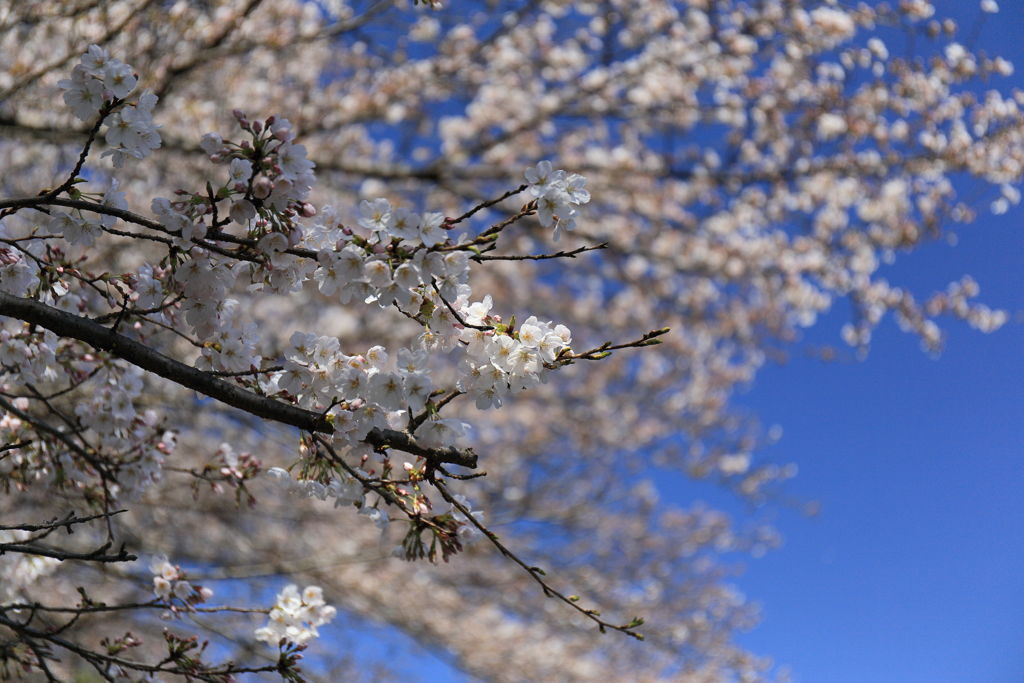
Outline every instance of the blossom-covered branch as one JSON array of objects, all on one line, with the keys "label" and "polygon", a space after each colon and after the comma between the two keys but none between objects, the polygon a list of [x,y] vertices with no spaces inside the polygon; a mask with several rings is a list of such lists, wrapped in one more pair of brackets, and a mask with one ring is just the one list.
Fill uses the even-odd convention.
[{"label": "blossom-covered branch", "polygon": [[[262,656],[256,636],[303,638],[379,619],[445,649],[472,677],[500,678],[512,670],[531,680],[654,679],[676,671],[704,680],[758,680],[771,666],[732,637],[757,621],[756,609],[731,586],[732,553],[759,554],[779,543],[773,529],[659,496],[662,472],[718,483],[753,503],[773,500],[795,469],[765,451],[780,435],[731,410],[733,391],[844,300],[853,310],[835,340],[864,354],[877,327],[891,317],[932,352],[941,348],[943,316],[991,332],[1008,318],[978,301],[983,277],[923,288],[900,278],[903,255],[933,241],[948,242],[982,210],[1004,215],[1018,205],[1024,157],[1022,99],[1005,88],[1012,64],[973,48],[992,1],[965,32],[925,0],[845,6],[831,2],[524,2],[509,12],[496,5],[222,0],[170,3],[115,0],[54,9],[52,2],[13,3],[0,33],[0,288],[23,317],[0,315],[0,477],[7,525],[128,508],[99,530],[78,529],[72,552],[87,552],[116,537],[133,555],[167,557],[152,576],[130,563],[110,563],[102,587],[87,563],[13,552],[0,557],[0,603],[44,612],[71,644],[106,633],[115,657],[153,664],[170,656],[157,614],[167,613],[174,631],[213,632],[235,661]],[[535,574],[487,547],[481,527],[501,533],[501,544],[581,592],[580,604],[610,615],[645,615],[644,643],[593,638],[595,621],[560,601],[545,601]],[[72,679],[82,659],[25,630],[6,661]],[[200,576],[234,576],[230,590],[245,611],[208,613]],[[346,633],[316,655],[327,677],[350,679]],[[189,383],[154,375],[121,351],[209,388],[214,400],[197,400]],[[328,604],[361,618],[327,623]],[[161,606],[104,612],[96,606],[151,603]],[[450,560],[438,569],[409,559]],[[221,400],[231,395],[264,414]]]}]

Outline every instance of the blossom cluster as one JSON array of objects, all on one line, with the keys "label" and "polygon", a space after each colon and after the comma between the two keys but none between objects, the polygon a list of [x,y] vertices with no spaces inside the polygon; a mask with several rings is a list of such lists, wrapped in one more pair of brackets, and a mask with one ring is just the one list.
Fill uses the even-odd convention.
[{"label": "blossom cluster", "polygon": [[193,584],[187,580],[187,574],[178,566],[172,564],[163,556],[156,556],[150,564],[150,569],[154,574],[152,581],[153,585],[153,593],[163,602],[176,607],[178,603],[172,604],[175,599],[186,607],[209,600],[214,592],[209,588]]},{"label": "blossom cluster", "polygon": [[[7,247],[0,247],[0,281],[5,291],[22,296],[31,291],[39,283],[38,268],[34,266],[29,258],[18,252]],[[4,226],[0,222],[0,237],[6,237]]]},{"label": "blossom cluster", "polygon": [[[111,228],[116,224],[117,218],[110,215],[97,215],[76,209],[70,212],[55,211],[45,226],[45,230],[48,234],[60,236],[70,244],[82,247],[92,247],[105,228]],[[117,209],[127,209],[128,205],[124,193],[119,190],[119,184],[116,179],[112,179],[109,186],[98,199],[106,207]],[[81,193],[82,197],[87,197],[87,193]]]},{"label": "blossom cluster", "polygon": [[[419,350],[400,348],[394,368],[384,347],[373,347],[364,354],[345,355],[338,338],[294,332],[281,369],[262,376],[259,386],[269,395],[287,395],[303,408],[328,411],[339,445],[354,446],[374,428],[399,427],[404,415],[423,409],[434,387],[427,368],[428,352],[458,349],[472,357],[460,386],[482,407],[500,405],[504,395],[536,385],[572,338],[567,327],[529,317],[518,329],[502,324],[500,316],[490,314],[491,299],[473,303],[469,286],[470,254],[462,236],[452,244],[448,234],[452,224],[439,212],[416,213],[382,198],[361,202],[356,229],[345,227],[329,206],[312,226],[298,221],[316,213],[292,196],[279,205],[270,200],[280,184],[306,192],[314,176],[301,145],[294,144],[290,125],[285,118],[253,123],[238,113],[239,124],[251,134],[251,140],[239,145],[209,133],[202,145],[215,161],[230,160],[231,178],[220,193],[232,200],[231,211],[267,260],[256,265],[234,263],[192,243],[207,235],[205,198],[185,193],[179,201],[157,199],[152,208],[189,250],[189,258],[174,269],[168,282],[185,297],[182,305],[187,323],[204,339],[201,366],[222,372],[243,372],[261,366],[256,325],[242,322],[238,302],[230,294],[233,284],[244,275],[257,288],[292,291],[311,278],[322,294],[340,301],[398,308],[423,325]],[[557,222],[568,229],[577,205],[589,199],[582,176],[567,174],[544,161],[539,167],[543,179],[531,168],[534,197],[557,204]],[[416,436],[425,445],[450,446],[463,432],[462,423],[432,415],[417,428]],[[140,269],[137,278],[147,304],[162,301],[166,295],[154,274]],[[552,225],[556,218],[540,206],[541,221]],[[315,251],[315,262],[295,250]]]},{"label": "blossom cluster", "polygon": [[576,207],[590,202],[590,192],[585,189],[586,179],[580,174],[568,174],[562,170],[554,170],[550,161],[545,160],[525,172],[525,177],[529,184],[530,193],[536,198],[538,219],[544,227],[554,227],[554,239],[558,242],[562,230],[572,231],[575,227]]},{"label": "blossom cluster", "polygon": [[[335,501],[334,507],[354,505],[362,509],[364,502],[364,486],[354,477],[333,477],[325,484],[314,480],[304,479],[294,479],[286,469],[274,467],[267,470],[267,475],[284,488],[288,493],[318,499],[322,501],[332,497]],[[361,475],[367,473],[358,471]]]},{"label": "blossom cluster", "polygon": [[[116,474],[116,481],[108,481],[105,490],[123,500],[133,500],[162,477],[164,458],[175,450],[176,434],[162,428],[158,414],[152,409],[139,410],[135,407],[143,395],[143,371],[134,366],[108,362],[90,355],[75,359],[74,371],[77,377],[90,377],[95,390],[77,400],[71,413],[80,425],[80,434],[104,450],[109,471]],[[46,386],[56,381],[71,349],[58,345],[58,338],[50,332],[35,334],[25,329],[16,334],[4,328],[0,333],[0,382],[5,382],[17,375],[18,382]],[[22,482],[42,479],[83,488],[91,487],[96,465],[71,449],[16,449],[0,459],[0,476],[15,473]],[[7,411],[0,419],[0,436],[6,444],[28,440],[31,423],[15,414]],[[31,402],[26,396],[13,399],[13,407],[27,417]]]},{"label": "blossom cluster", "polygon": [[[353,445],[362,440],[375,428],[399,427],[401,418],[410,410],[422,410],[433,388],[426,362],[428,354],[422,350],[399,349],[394,367],[389,362],[389,353],[381,346],[372,347],[363,354],[347,355],[341,351],[338,338],[296,332],[292,336],[283,369],[269,375],[262,388],[269,393],[285,392],[293,397],[300,406],[312,409],[332,405],[328,413],[335,430],[335,439],[345,445]],[[427,425],[420,436],[430,442],[431,427]]]},{"label": "blossom cluster", "polygon": [[283,214],[289,218],[297,214],[307,217],[315,215],[314,206],[304,202],[315,180],[314,165],[308,158],[305,146],[296,143],[292,123],[286,118],[271,117],[264,121],[250,121],[242,111],[235,110],[234,115],[240,127],[250,135],[251,139],[237,145],[225,141],[216,132],[203,135],[200,145],[213,162],[229,164],[229,176],[223,189],[232,200],[228,216],[236,223],[249,228],[257,221],[256,227],[262,228],[262,243],[259,248],[266,253],[280,252],[293,245],[288,240],[288,226],[276,220],[276,214]]},{"label": "blossom cluster", "polygon": [[[83,363],[80,371],[94,373],[94,391],[76,403],[74,413],[83,428],[108,455],[108,460],[117,473],[117,482],[111,484],[111,493],[123,500],[134,500],[151,486],[162,479],[164,459],[176,448],[176,437],[173,432],[162,429],[160,416],[154,409],[137,410],[136,406],[144,393],[143,372],[136,366],[95,362],[91,364]],[[89,479],[90,464],[74,459],[70,453],[63,451],[59,457],[62,477],[84,483]]]},{"label": "blossom cluster", "polygon": [[152,116],[158,98],[150,91],[143,92],[133,104],[125,102],[138,85],[138,78],[132,67],[110,56],[105,49],[97,45],[91,45],[73,70],[71,79],[62,79],[58,84],[64,91],[64,100],[78,119],[89,121],[102,111],[107,112],[105,139],[110,148],[102,155],[111,156],[115,167],[121,167],[128,156],[141,160],[161,145],[161,139]]},{"label": "blossom cluster", "polygon": [[[266,395],[284,398],[305,409],[325,412],[333,427],[335,444],[352,453],[374,429],[405,429],[437,390],[427,367],[431,352],[459,351],[464,374],[454,387],[472,397],[480,408],[500,406],[507,396],[539,384],[571,344],[569,328],[530,316],[518,326],[491,312],[491,297],[474,302],[469,284],[472,238],[450,239],[456,221],[436,212],[415,212],[382,198],[361,202],[354,228],[345,227],[329,206],[312,225],[303,222],[319,213],[305,200],[315,179],[312,166],[288,119],[272,117],[256,122],[235,111],[236,122],[249,137],[239,144],[210,132],[200,144],[212,161],[228,165],[228,177],[219,188],[193,193],[181,189],[175,199],[155,198],[150,207],[181,254],[160,264],[144,264],[123,279],[128,299],[159,325],[176,325],[181,318],[202,342],[198,368],[242,375],[277,362],[281,368],[256,373],[255,385]],[[394,363],[381,345],[354,356],[343,352],[339,338],[296,331],[280,357],[265,357],[255,321],[247,321],[235,293],[243,282],[250,291],[294,292],[309,280],[315,282],[321,294],[348,303],[397,308],[423,326],[418,348],[399,348]],[[77,406],[76,415],[107,450],[125,450],[145,429],[156,430],[155,413],[137,414],[133,405],[142,393],[138,371],[125,371],[123,378],[109,369],[99,375],[100,390]],[[540,223],[558,230],[573,228],[577,206],[589,200],[584,178],[542,163],[526,172]],[[307,495],[353,504],[383,528],[389,522],[387,512],[365,504],[362,483],[345,477],[292,483]],[[89,248],[115,219],[108,215],[88,219],[79,211],[53,214],[46,230],[74,244]],[[163,455],[175,446],[172,433],[125,465],[122,495],[133,496],[159,478]],[[453,447],[466,431],[465,423],[430,412],[414,423],[414,438],[425,447]],[[68,92],[85,93],[110,74],[124,70],[103,51],[89,49],[73,80],[63,84]],[[248,240],[257,258],[237,260],[211,244],[225,237]],[[111,208],[128,208],[115,179],[98,201]],[[64,289],[57,298],[60,306],[76,308],[77,295]],[[103,89],[103,102],[122,105]]]},{"label": "blossom cluster", "polygon": [[50,332],[30,337],[22,331],[16,332],[3,328],[0,332],[0,379],[5,380],[17,372],[17,376],[27,383],[41,383],[54,380],[57,376],[56,357],[58,337]]},{"label": "blossom cluster", "polygon": [[[42,577],[52,573],[61,564],[60,560],[54,558],[17,552],[0,554],[0,606],[23,601],[25,597],[24,592]],[[32,536],[29,532],[18,530],[0,530],[0,543],[16,543],[28,540]]]},{"label": "blossom cluster", "polygon": [[[466,544],[471,543],[481,538],[482,534],[476,525],[453,503],[450,506],[450,513],[455,522],[459,525],[457,533],[462,543]],[[469,512],[471,517],[478,523],[483,523],[485,512],[478,510],[473,510],[470,502],[465,496],[459,495],[455,495],[454,500]]]},{"label": "blossom cluster", "polygon": [[439,239],[443,242],[448,237],[435,234],[443,219],[440,213],[428,213],[421,217],[403,210],[391,211],[387,199],[363,203],[360,225],[372,231],[367,239],[354,239],[338,234],[342,249],[321,250],[318,259],[319,267],[314,276],[322,294],[337,297],[343,304],[351,301],[373,303],[383,308],[397,304],[405,310],[418,310],[424,301],[436,302],[433,318],[427,322],[446,329],[453,322],[441,308],[445,308],[432,289],[435,284],[443,296],[452,297],[458,285],[468,281],[469,261],[467,252],[454,250],[445,252],[411,246],[405,254],[386,249],[392,239],[403,239],[400,235],[415,235],[415,239],[424,246]]},{"label": "blossom cluster", "polygon": [[460,340],[465,346],[466,356],[463,361],[463,377],[459,387],[474,398],[478,408],[500,407],[504,396],[527,389],[543,381],[545,372],[571,343],[571,332],[565,325],[539,320],[532,315],[515,328],[501,325],[499,316],[490,316],[492,300],[488,294],[483,301],[470,303],[464,299],[459,301],[465,323],[461,331]]},{"label": "blossom cluster", "polygon": [[296,644],[302,644],[319,635],[318,627],[331,621],[336,615],[336,610],[333,606],[327,605],[323,597],[322,589],[318,586],[308,586],[300,593],[296,585],[290,583],[277,595],[274,607],[270,611],[268,624],[255,630],[255,639],[275,645],[284,639]]}]

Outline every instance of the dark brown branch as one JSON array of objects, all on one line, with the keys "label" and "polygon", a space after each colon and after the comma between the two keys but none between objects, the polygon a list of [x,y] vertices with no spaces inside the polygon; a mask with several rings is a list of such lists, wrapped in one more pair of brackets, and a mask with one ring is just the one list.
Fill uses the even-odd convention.
[{"label": "dark brown branch", "polygon": [[[11,317],[46,328],[59,336],[76,339],[189,389],[256,416],[296,427],[305,431],[331,433],[334,429],[325,415],[253,393],[212,375],[168,357],[141,343],[105,327],[92,320],[71,314],[33,300],[19,297],[0,291],[0,315]],[[476,468],[477,456],[471,449],[431,448],[422,445],[406,433],[388,429],[373,429],[364,441],[374,447],[391,447],[417,455],[435,463],[446,463]]]},{"label": "dark brown branch", "polygon": [[398,450],[422,457],[433,465],[446,463],[463,466],[472,469],[476,469],[478,456],[471,448],[459,449],[455,447],[427,447],[417,442],[415,438],[404,432],[391,429],[384,429],[374,428],[364,441],[378,448],[394,448]]},{"label": "dark brown branch", "polygon": [[60,336],[79,340],[178,384],[260,417],[274,420],[309,431],[333,432],[323,415],[254,394],[185,364],[165,356],[143,344],[111,330],[87,318],[73,315],[33,300],[16,297],[0,290],[0,314],[41,326]]},{"label": "dark brown branch", "polygon": [[[155,599],[149,602],[139,603],[126,603],[109,605],[103,603],[72,606],[49,606],[36,603],[12,603],[3,605],[4,608],[14,611],[29,610],[41,612],[83,614],[101,613],[132,610],[137,609],[154,609],[167,610],[169,605],[161,600]],[[271,610],[267,608],[248,608],[225,606],[200,607],[189,605],[188,611],[199,613],[219,613],[224,612],[254,614],[266,614]]]},{"label": "dark brown branch", "polygon": [[[285,671],[285,667],[294,667],[296,659],[285,661],[285,655],[290,652],[283,649],[281,657],[276,664],[260,667],[245,667],[229,663],[210,668],[204,667],[200,669],[195,665],[202,665],[201,660],[189,662],[189,669],[183,669],[179,661],[166,659],[156,664],[149,664],[90,649],[57,635],[48,629],[33,628],[27,623],[8,617],[4,608],[0,607],[0,625],[9,629],[32,647],[38,659],[40,668],[46,667],[37,641],[48,643],[74,654],[92,665],[101,672],[112,666],[151,674],[164,673],[181,675],[191,680],[214,681],[222,681],[235,674],[248,673],[272,673]],[[61,680],[50,675],[50,680],[57,681]],[[108,680],[114,680],[111,676]]]},{"label": "dark brown branch", "polygon": [[431,399],[421,413],[415,416],[411,416],[409,422],[409,432],[412,433],[428,419],[431,414],[439,412],[442,408],[456,398],[465,393],[457,389],[454,389],[435,403],[433,399],[434,394],[431,395]]},{"label": "dark brown branch", "polygon": [[95,202],[78,199],[69,199],[44,195],[29,197],[25,197],[0,200],[0,209],[37,208],[41,206],[53,205],[82,210],[113,216],[132,223],[168,234],[176,234],[158,222],[144,217],[128,210],[105,205]]},{"label": "dark brown branch", "polygon": [[30,532],[46,531],[50,531],[61,528],[66,528],[68,533],[72,533],[71,526],[109,517],[126,512],[128,510],[122,509],[82,517],[76,516],[73,512],[69,512],[66,517],[39,524],[0,525],[0,530],[18,530]]},{"label": "dark brown branch", "polygon": [[86,552],[69,551],[30,543],[0,543],[0,555],[10,552],[49,557],[63,561],[74,560],[107,563],[136,561],[138,557],[126,551],[123,546],[114,554],[106,554],[112,544],[108,542],[92,551]]}]

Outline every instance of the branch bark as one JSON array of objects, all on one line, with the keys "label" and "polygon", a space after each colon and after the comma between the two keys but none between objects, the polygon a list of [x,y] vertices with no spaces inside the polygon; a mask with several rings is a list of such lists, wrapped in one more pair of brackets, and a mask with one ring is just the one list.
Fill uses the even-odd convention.
[{"label": "branch bark", "polygon": [[[139,342],[84,317],[74,315],[31,299],[19,297],[0,291],[0,315],[15,318],[47,329],[61,337],[76,339],[180,385],[255,416],[289,425],[310,432],[333,433],[333,428],[325,415],[253,393],[167,356]],[[433,464],[452,464],[474,469],[477,464],[477,456],[471,449],[431,448],[419,443],[412,435],[395,430],[374,428],[363,441],[377,448],[389,447],[423,457]]]}]

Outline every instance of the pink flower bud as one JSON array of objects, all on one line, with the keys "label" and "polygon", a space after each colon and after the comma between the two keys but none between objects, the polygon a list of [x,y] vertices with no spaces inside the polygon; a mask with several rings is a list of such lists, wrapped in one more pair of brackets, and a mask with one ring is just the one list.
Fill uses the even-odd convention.
[{"label": "pink flower bud", "polygon": [[302,202],[300,209],[301,215],[306,218],[314,217],[317,213],[316,209],[313,205],[308,202]]}]

